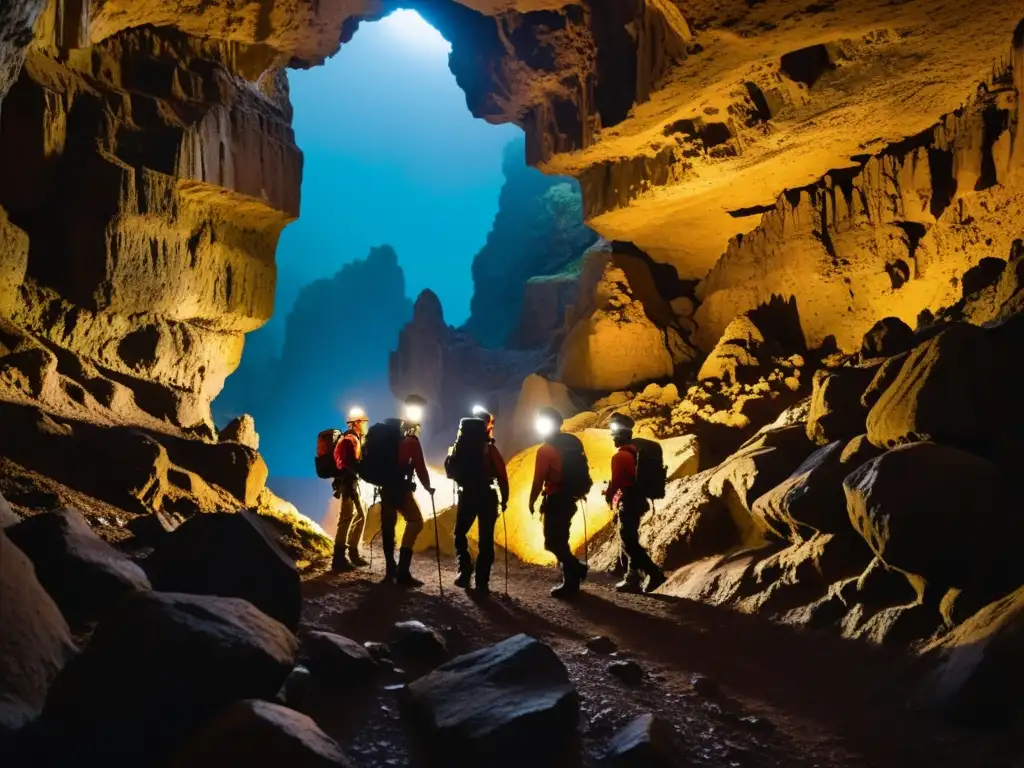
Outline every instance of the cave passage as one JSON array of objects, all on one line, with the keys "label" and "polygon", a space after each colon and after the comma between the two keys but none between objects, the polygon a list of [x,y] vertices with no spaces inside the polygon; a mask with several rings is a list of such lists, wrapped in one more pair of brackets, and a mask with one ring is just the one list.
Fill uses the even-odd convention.
[{"label": "cave passage", "polygon": [[399,329],[412,317],[412,298],[429,288],[442,300],[448,322],[459,325],[467,319],[473,287],[471,264],[492,228],[509,152],[518,151],[519,164],[526,170],[520,130],[512,125],[493,126],[472,116],[448,66],[449,43],[414,11],[398,10],[380,21],[362,24],[351,42],[320,68],[288,71],[296,137],[304,156],[300,218],[284,230],[277,252],[278,277],[274,313],[267,325],[247,336],[242,361],[212,408],[219,428],[243,412],[254,415],[273,486],[294,496],[317,495],[301,506],[320,511],[329,485],[313,478],[309,445],[319,430],[342,425],[342,413],[355,402],[368,409],[373,419],[390,415],[394,402],[388,383],[388,354],[396,346]]}]

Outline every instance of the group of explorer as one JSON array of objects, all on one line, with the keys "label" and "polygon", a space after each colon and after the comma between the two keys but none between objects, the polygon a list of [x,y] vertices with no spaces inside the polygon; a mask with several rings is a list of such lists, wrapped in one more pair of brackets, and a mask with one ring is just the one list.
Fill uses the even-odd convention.
[{"label": "group of explorer", "polygon": [[[318,476],[333,479],[334,496],[341,500],[332,571],[343,572],[366,565],[358,550],[366,518],[359,492],[360,480],[375,487],[375,498],[379,500],[386,583],[416,587],[422,584],[410,571],[414,544],[423,527],[423,518],[414,496],[416,477],[432,498],[434,493],[418,436],[426,402],[415,394],[405,400],[403,418],[388,419],[367,429],[369,419],[361,409],[353,408],[347,416],[347,431],[326,430],[318,435],[316,465]],[[459,488],[454,539],[458,570],[455,585],[463,589],[474,585],[477,594],[488,595],[496,524],[509,503],[509,483],[505,462],[493,439],[494,417],[478,406],[472,416],[461,420],[456,440],[445,461],[446,474]],[[550,591],[553,597],[568,598],[578,593],[589,568],[574,555],[570,542],[571,522],[593,486],[582,442],[576,436],[562,431],[563,418],[556,409],[548,407],[538,410],[535,426],[544,443],[538,448],[529,502],[530,513],[535,514],[539,498],[545,548],[558,560],[563,581]],[[664,497],[666,471],[658,443],[633,437],[633,419],[617,412],[609,423],[616,450],[611,461],[611,478],[603,497],[616,513],[624,578],[615,587],[622,592],[654,592],[666,578],[639,542],[639,525],[652,500]],[[474,565],[467,536],[474,522],[478,523],[478,558]],[[395,531],[399,514],[406,525],[395,561]]]}]

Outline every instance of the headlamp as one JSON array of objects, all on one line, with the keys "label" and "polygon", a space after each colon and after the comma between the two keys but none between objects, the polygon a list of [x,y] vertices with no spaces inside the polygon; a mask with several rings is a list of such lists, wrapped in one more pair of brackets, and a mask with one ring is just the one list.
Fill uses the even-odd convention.
[{"label": "headlamp", "polygon": [[361,421],[366,419],[366,415],[363,409],[357,406],[350,408],[347,418],[349,422]]},{"label": "headlamp", "polygon": [[475,416],[479,416],[488,412],[486,410],[482,405],[477,404],[472,407],[472,412]]},{"label": "headlamp", "polygon": [[416,424],[420,423],[423,415],[423,406],[416,404],[410,404],[405,406],[405,419]]},{"label": "headlamp", "polygon": [[556,424],[554,420],[547,416],[538,416],[535,420],[535,430],[542,438],[546,438],[555,432],[556,428]]}]

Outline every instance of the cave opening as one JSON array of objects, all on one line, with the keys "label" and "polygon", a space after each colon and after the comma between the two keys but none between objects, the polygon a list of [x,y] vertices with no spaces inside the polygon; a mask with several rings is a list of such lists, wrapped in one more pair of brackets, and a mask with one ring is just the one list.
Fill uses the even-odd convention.
[{"label": "cave opening", "polygon": [[272,489],[315,517],[329,505],[330,485],[315,476],[308,446],[322,428],[344,428],[344,414],[354,404],[367,409],[372,422],[396,415],[396,400],[389,374],[389,356],[397,347],[401,329],[413,319],[413,301],[426,290],[438,299],[445,325],[465,329],[481,344],[499,348],[515,334],[524,283],[535,276],[570,270],[594,237],[583,225],[579,190],[575,180],[547,176],[526,164],[524,134],[514,124],[493,125],[470,115],[465,94],[449,68],[450,43],[416,11],[399,8],[378,21],[361,23],[354,37],[320,67],[288,70],[295,140],[304,155],[300,217],[284,229],[276,253],[277,276],[274,312],[264,326],[247,334],[240,363],[211,407],[218,430],[246,412],[254,417]]}]

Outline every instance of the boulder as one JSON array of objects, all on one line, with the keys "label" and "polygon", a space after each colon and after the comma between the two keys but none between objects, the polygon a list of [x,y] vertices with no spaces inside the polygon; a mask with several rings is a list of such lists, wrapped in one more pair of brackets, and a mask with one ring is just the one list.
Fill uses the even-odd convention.
[{"label": "boulder", "polygon": [[0,531],[0,672],[0,732],[17,729],[35,718],[42,710],[50,684],[64,665],[77,651],[64,618],[56,604],[37,579],[31,561]]},{"label": "boulder", "polygon": [[154,587],[162,591],[244,598],[265,613],[294,631],[298,626],[302,608],[300,577],[294,563],[270,537],[262,522],[252,512],[197,514],[163,538],[146,563]]},{"label": "boulder", "polygon": [[608,768],[682,768],[690,763],[683,756],[677,735],[671,724],[652,714],[644,714],[635,718],[614,734],[610,742],[608,751],[602,764]]},{"label": "boulder", "polygon": [[497,644],[454,659],[408,685],[408,711],[438,765],[453,766],[489,765],[504,768],[527,765],[537,768],[554,768],[574,764],[572,757],[578,758],[578,746],[575,741],[579,710],[579,698],[564,665],[550,647],[526,635],[517,635]]},{"label": "boulder", "polygon": [[715,379],[729,384],[750,383],[757,380],[761,362],[762,348],[765,343],[765,337],[749,316],[740,314],[727,325],[723,334],[703,363],[697,377],[699,381]]},{"label": "boulder", "polygon": [[865,432],[866,410],[861,403],[862,396],[876,375],[877,367],[856,366],[830,369],[821,369],[815,372],[812,381],[812,393],[807,424],[807,437],[822,447],[836,440],[846,440]]},{"label": "boulder", "polygon": [[353,768],[353,764],[335,741],[322,731],[310,717],[280,705],[250,698],[230,704],[189,737],[166,764],[170,768],[220,768],[224,766],[265,765],[270,755],[275,763],[293,768]]},{"label": "boulder", "polygon": [[928,440],[975,450],[991,442],[1009,426],[1001,423],[1000,410],[1005,394],[1003,363],[1000,350],[984,329],[956,323],[912,350],[895,379],[869,411],[867,419],[867,433],[872,443],[880,447],[891,447],[921,440]]},{"label": "boulder", "polygon": [[990,724],[994,720],[1005,720],[1020,711],[1020,692],[1024,682],[1024,586],[1007,596],[988,605],[943,637],[926,647],[925,655],[934,665],[922,682],[916,703],[958,719],[976,724]]},{"label": "boulder", "polygon": [[1004,558],[1010,557],[1006,543],[1012,522],[1004,506],[1002,479],[996,467],[985,459],[955,448],[934,443],[923,442],[897,448],[865,463],[846,477],[843,483],[850,520],[872,550],[886,565],[917,574],[941,586],[972,586],[1000,575]]},{"label": "boulder", "polygon": [[328,632],[314,631],[303,637],[303,653],[307,666],[316,677],[332,687],[350,686],[363,682],[374,675],[377,670],[377,662],[368,650],[362,645],[348,638]]},{"label": "boulder", "polygon": [[495,437],[502,454],[508,459],[523,449],[536,443],[538,439],[534,429],[534,421],[536,413],[541,407],[554,407],[567,419],[577,411],[568,388],[560,383],[550,381],[537,374],[530,374],[523,381],[510,418],[498,421],[495,428]]},{"label": "boulder", "polygon": [[196,473],[209,483],[221,487],[237,499],[244,507],[253,507],[257,505],[260,494],[266,486],[268,471],[266,464],[260,454],[250,447],[236,442],[207,443],[197,440],[170,440],[164,442],[171,462],[179,467]]},{"label": "boulder", "polygon": [[866,413],[874,406],[885,391],[889,388],[899,375],[911,352],[907,351],[896,356],[886,359],[876,371],[874,377],[863,393],[860,402]]},{"label": "boulder", "polygon": [[219,433],[218,438],[220,442],[236,442],[248,447],[255,451],[259,450],[259,436],[256,430],[254,418],[248,414],[243,414],[229,422]]},{"label": "boulder", "polygon": [[861,359],[867,359],[894,356],[906,351],[913,347],[915,342],[914,332],[904,321],[896,317],[887,317],[878,321],[865,333],[861,347]]},{"label": "boulder", "polygon": [[697,353],[684,342],[676,326],[676,316],[659,292],[647,261],[635,254],[623,252],[615,245],[599,241],[585,254],[580,281],[580,301],[570,330],[559,352],[558,379],[568,387],[576,389],[607,391],[626,389],[638,383],[672,376],[677,365],[693,361]]},{"label": "boulder", "polygon": [[150,585],[145,573],[138,565],[96,535],[80,512],[65,508],[34,516],[6,529],[7,536],[33,561],[39,580],[60,607],[69,623],[75,628],[98,618],[120,597],[135,590],[148,590]]},{"label": "boulder", "polygon": [[2,495],[0,495],[0,529],[2,529],[21,522],[21,518],[18,514],[14,512],[10,505]]},{"label": "boulder", "polygon": [[848,442],[837,441],[815,451],[787,479],[755,501],[751,512],[777,535],[794,543],[804,541],[816,532],[842,535],[855,534],[850,524],[842,482],[846,475],[865,461],[878,455],[880,450],[870,445],[862,435]]},{"label": "boulder", "polygon": [[608,673],[627,685],[633,687],[638,686],[643,682],[644,676],[643,669],[634,661],[626,659],[624,660],[617,660],[610,663],[607,668]]},{"label": "boulder", "polygon": [[295,664],[298,641],[287,628],[242,599],[154,592],[137,592],[125,597],[97,627],[85,651],[65,667],[52,685],[42,719],[81,760],[108,760],[116,764],[143,764],[142,754],[155,763],[191,729],[200,725],[221,708],[240,698],[274,698]]},{"label": "boulder", "polygon": [[793,473],[814,449],[814,445],[807,439],[805,426],[801,424],[768,431],[755,436],[712,472],[707,488],[710,495],[726,502],[735,521],[741,526],[744,540],[748,540],[758,531],[763,530],[759,521],[751,516],[753,503],[768,491],[778,485]]}]

